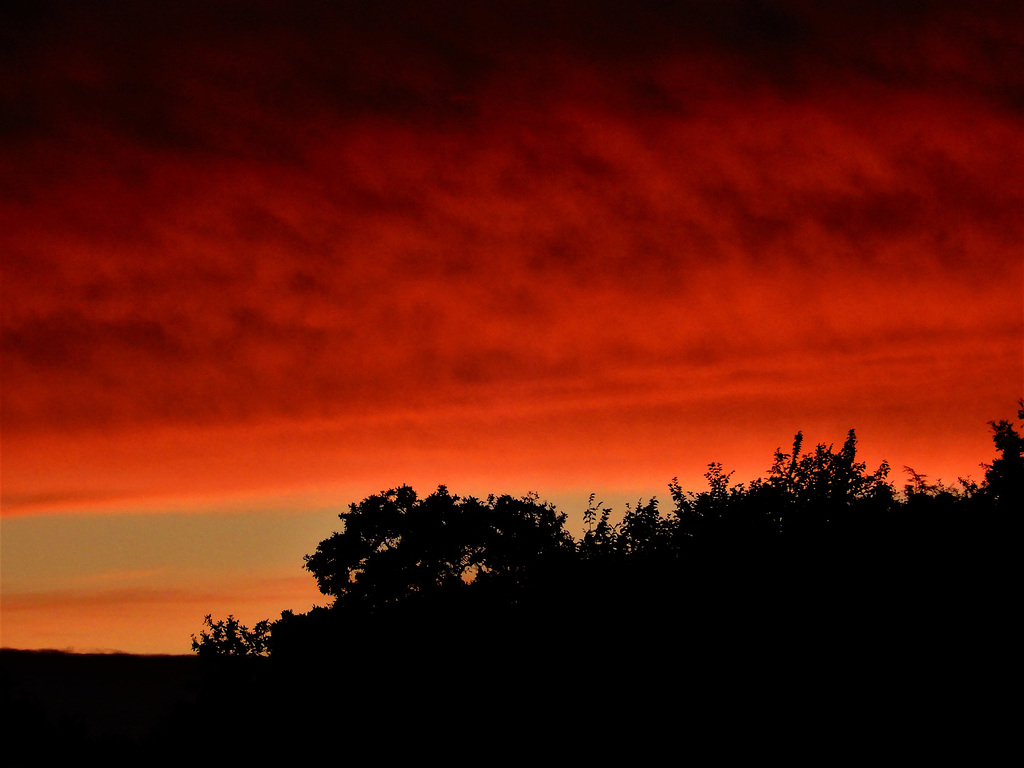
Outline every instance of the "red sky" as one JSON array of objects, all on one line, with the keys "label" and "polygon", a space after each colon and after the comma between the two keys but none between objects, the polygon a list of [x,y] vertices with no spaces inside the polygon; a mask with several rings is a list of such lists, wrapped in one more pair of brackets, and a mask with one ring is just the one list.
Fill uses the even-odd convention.
[{"label": "red sky", "polygon": [[536,491],[578,517],[591,491],[613,503],[665,493],[673,475],[696,489],[710,460],[752,480],[799,429],[810,442],[839,442],[856,427],[863,457],[954,481],[993,456],[987,421],[1011,415],[1024,388],[1024,13],[1011,3],[750,3],[633,4],[592,3],[373,3],[176,3],[160,11],[130,3],[24,3],[0,28],[0,226],[3,263],[3,646],[183,652],[206,612],[260,618],[308,608],[319,596],[300,559],[335,528],[337,510],[375,491],[408,482],[425,494],[440,482],[463,494]]}]

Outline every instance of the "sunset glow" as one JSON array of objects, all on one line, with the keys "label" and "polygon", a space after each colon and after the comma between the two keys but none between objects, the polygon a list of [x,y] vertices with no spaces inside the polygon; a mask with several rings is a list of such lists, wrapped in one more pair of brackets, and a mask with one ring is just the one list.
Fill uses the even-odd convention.
[{"label": "sunset glow", "polygon": [[121,3],[26,5],[4,35],[0,172],[3,281],[3,646],[185,653],[205,613],[234,614],[248,621],[324,603],[301,558],[337,526],[336,512],[371,493],[405,483],[427,493],[442,482],[459,494],[537,492],[577,519],[591,491],[615,504],[665,493],[672,477],[697,490],[709,461],[752,480],[801,429],[810,442],[838,443],[855,427],[864,461],[912,468],[953,484],[994,455],[987,421],[1010,415],[1024,390],[1024,15],[1007,4],[924,4],[921,10],[891,10],[887,4],[685,3],[654,12],[615,2],[576,4],[382,2],[356,12],[349,5],[183,3],[159,10]]}]

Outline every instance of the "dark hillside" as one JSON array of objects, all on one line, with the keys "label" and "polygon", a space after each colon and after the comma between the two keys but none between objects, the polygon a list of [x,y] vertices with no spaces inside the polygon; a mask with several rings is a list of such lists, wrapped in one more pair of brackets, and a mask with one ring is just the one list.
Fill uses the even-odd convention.
[{"label": "dark hillside", "polygon": [[2,697],[5,738],[5,763],[16,765],[51,765],[73,755],[78,758],[91,752],[109,759],[123,753],[127,756],[140,743],[146,740],[177,711],[195,701],[199,677],[199,660],[189,656],[139,656],[123,654],[77,654],[52,651],[30,651],[3,649],[0,653],[0,693]]}]

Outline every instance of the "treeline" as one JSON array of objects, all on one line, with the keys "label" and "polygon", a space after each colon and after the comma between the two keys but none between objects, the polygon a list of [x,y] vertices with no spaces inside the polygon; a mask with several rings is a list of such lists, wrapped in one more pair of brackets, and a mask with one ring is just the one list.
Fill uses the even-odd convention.
[{"label": "treeline", "polygon": [[[304,564],[332,605],[250,626],[210,616],[193,643],[196,664],[159,672],[142,661],[124,668],[114,659],[83,672],[79,658],[59,659],[62,668],[32,676],[25,661],[7,653],[0,688],[5,717],[16,739],[11,765],[65,765],[70,759],[114,765],[178,765],[188,762],[388,763],[469,761],[493,764],[557,761],[642,764],[685,759],[721,763],[775,758],[811,763],[877,759],[878,754],[974,763],[994,762],[1012,710],[1004,706],[1017,655],[1017,525],[1024,482],[1021,433],[1011,420],[991,423],[996,454],[979,482],[934,483],[911,469],[898,487],[888,464],[870,469],[859,460],[853,431],[841,446],[806,447],[799,433],[789,449],[776,452],[764,477],[740,484],[718,464],[708,466],[706,490],[692,493],[673,480],[666,503],[643,500],[617,512],[591,499],[577,537],[566,531],[567,515],[535,496],[458,497],[443,486],[423,497],[406,485],[371,496],[342,511],[340,531],[322,541]],[[63,687],[78,704],[57,717],[40,704]],[[32,699],[17,682],[32,677],[43,680]],[[119,728],[97,729],[115,717]]]},{"label": "treeline", "polygon": [[[550,722],[585,736],[585,756],[634,758],[682,730],[702,739],[742,727],[773,739],[795,723],[825,734],[845,726],[835,714],[869,695],[876,716],[898,717],[890,708],[912,700],[925,709],[947,704],[950,696],[972,695],[973,675],[999,656],[979,654],[979,642],[994,649],[1006,635],[1015,586],[1012,567],[1024,482],[1021,436],[1011,421],[991,422],[996,453],[981,482],[933,483],[911,469],[904,487],[896,488],[888,464],[870,470],[858,458],[853,430],[841,447],[820,444],[807,451],[798,433],[789,451],[777,450],[765,477],[739,484],[716,463],[708,466],[708,490],[691,493],[672,481],[669,502],[641,501],[618,514],[591,498],[579,538],[566,531],[566,515],[536,496],[460,497],[443,486],[422,498],[407,485],[370,496],[341,513],[342,528],[306,556],[305,566],[333,604],[247,628],[232,618],[207,621],[192,648],[207,665],[207,715],[191,725],[231,731],[253,738],[312,727],[348,733],[371,758],[377,745],[394,751],[397,727],[411,754],[441,733],[467,747],[533,750]],[[235,707],[217,711],[214,703],[242,693],[265,706],[268,717],[252,721]],[[897,698],[879,697],[897,685]],[[963,653],[972,654],[968,676]]]},{"label": "treeline", "polygon": [[[956,485],[930,484],[925,476],[905,467],[910,480],[897,491],[887,462],[872,471],[857,459],[857,441],[853,429],[840,449],[822,443],[807,451],[798,432],[788,453],[778,449],[765,478],[736,484],[717,462],[708,466],[706,491],[686,492],[675,478],[669,485],[671,504],[663,505],[655,498],[628,506],[620,516],[591,498],[579,540],[566,532],[566,515],[533,494],[518,499],[510,496],[459,497],[443,486],[424,498],[407,485],[370,496],[341,513],[342,530],[321,542],[304,563],[324,594],[334,599],[332,606],[297,615],[286,611],[278,622],[263,621],[250,630],[232,617],[215,622],[207,616],[205,630],[193,640],[193,650],[202,657],[307,653],[310,647],[344,640],[330,631],[358,633],[361,625],[415,615],[476,616],[542,607],[573,613],[572,604],[643,598],[642,592],[659,594],[711,567],[729,571],[705,587],[710,591],[750,579],[848,577],[867,587],[879,578],[926,565],[950,566],[988,546],[1021,509],[1024,469],[1021,438],[1010,421],[991,422],[997,455],[980,483],[961,478]],[[877,573],[864,571],[869,560]],[[812,561],[818,571],[805,571]]]}]

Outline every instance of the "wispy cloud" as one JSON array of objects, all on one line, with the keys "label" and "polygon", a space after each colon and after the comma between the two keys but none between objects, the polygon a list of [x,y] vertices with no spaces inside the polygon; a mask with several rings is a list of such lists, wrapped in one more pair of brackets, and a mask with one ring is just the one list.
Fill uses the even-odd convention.
[{"label": "wispy cloud", "polygon": [[[608,2],[508,14],[510,6],[382,4],[362,11],[263,4],[242,12],[189,4],[163,9],[70,9],[59,25],[44,10],[21,19],[4,99],[16,107],[3,135],[4,365],[5,492],[22,501],[70,493],[107,494],[108,472],[125,497],[210,472],[128,455],[145,440],[182,446],[203,466],[232,466],[215,431],[237,435],[267,424],[361,436],[358,450],[335,442],[317,448],[340,462],[359,464],[349,450],[408,460],[390,432],[369,438],[366,421],[399,423],[416,413],[423,456],[442,434],[460,435],[449,455],[500,412],[508,439],[528,445],[535,413],[563,426],[550,443],[574,451],[583,411],[613,434],[628,427],[639,403],[680,421],[664,429],[694,429],[694,402],[706,403],[699,423],[731,418],[721,395],[769,404],[803,424],[831,408],[891,439],[903,430],[893,411],[922,422],[946,410],[952,394],[974,393],[958,431],[1020,387],[1022,192],[1020,22],[1012,8],[933,3],[926,10],[880,3],[825,9],[798,3],[682,3],[657,11]],[[268,447],[264,474],[296,481],[279,451]],[[121,446],[107,457],[88,456],[97,434]],[[70,468],[66,480],[39,468],[45,462]]]}]

